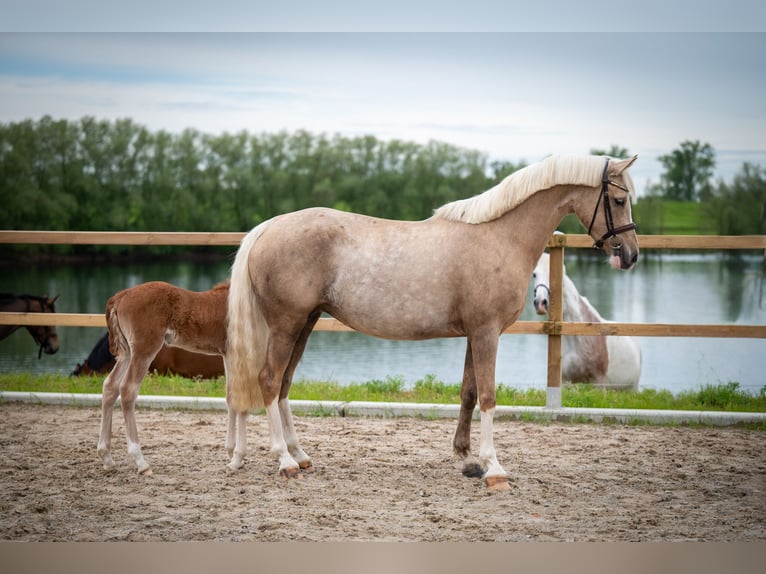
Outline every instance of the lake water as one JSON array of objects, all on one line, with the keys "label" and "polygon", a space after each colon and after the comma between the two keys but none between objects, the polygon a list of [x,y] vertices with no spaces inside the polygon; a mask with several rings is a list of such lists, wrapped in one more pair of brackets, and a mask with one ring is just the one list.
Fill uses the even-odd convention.
[{"label": "lake water", "polygon": [[[635,270],[628,272],[613,271],[602,258],[578,257],[573,249],[566,256],[567,271],[583,295],[587,296],[605,318],[616,321],[706,324],[711,323],[766,324],[766,293],[760,256],[750,256],[735,265],[719,254],[644,256]],[[331,380],[344,384],[401,375],[407,386],[430,374],[449,384],[461,381],[465,347],[465,339],[444,339],[418,342],[381,340],[354,333],[315,332],[311,338],[295,378]],[[49,266],[15,269],[0,266],[0,292],[58,295],[58,312],[103,313],[106,300],[118,290],[151,280],[161,280],[193,290],[205,290],[228,276],[228,261],[209,263],[194,262]],[[734,381],[756,394],[766,385],[766,339],[640,338],[644,362],[640,387],[679,391]],[[61,348],[57,354],[37,359],[37,348],[26,330],[22,328],[0,343],[0,372],[45,372],[70,373],[76,364],[83,361],[104,331],[98,328],[59,327]],[[546,337],[535,335],[503,335],[498,350],[497,382],[520,389],[546,387]],[[529,296],[521,320],[538,320],[531,307]]]}]

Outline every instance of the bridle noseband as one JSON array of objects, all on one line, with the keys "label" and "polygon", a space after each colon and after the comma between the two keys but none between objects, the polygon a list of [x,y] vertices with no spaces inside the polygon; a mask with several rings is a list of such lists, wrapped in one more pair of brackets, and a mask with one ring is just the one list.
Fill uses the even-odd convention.
[{"label": "bridle noseband", "polygon": [[541,287],[545,289],[547,291],[549,300],[550,300],[551,296],[551,291],[548,285],[544,283],[536,283],[533,289],[533,296],[535,292],[536,293],[537,289]]},{"label": "bridle noseband", "polygon": [[592,230],[598,211],[599,205],[603,199],[604,213],[606,222],[607,232],[598,240],[593,245],[594,249],[601,250],[606,240],[619,234],[636,229],[637,225],[632,222],[615,228],[609,200],[608,190],[608,186],[612,185],[628,193],[631,193],[627,188],[609,179],[608,173],[609,157],[606,160],[602,176],[602,186],[594,212],[593,216],[588,229],[589,236]]}]

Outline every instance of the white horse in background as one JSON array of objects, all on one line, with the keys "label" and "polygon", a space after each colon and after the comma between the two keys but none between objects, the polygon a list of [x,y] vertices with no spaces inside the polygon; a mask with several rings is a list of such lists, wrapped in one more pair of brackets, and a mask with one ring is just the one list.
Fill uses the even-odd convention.
[{"label": "white horse in background", "polygon": [[[562,378],[569,382],[591,382],[598,386],[626,390],[637,390],[641,373],[642,359],[640,346],[634,338],[626,336],[564,336],[562,343]],[[563,280],[563,320],[574,322],[607,322],[584,296],[580,295],[575,285],[564,269]],[[543,253],[536,266],[532,276],[534,283],[533,304],[536,312],[541,315],[547,314],[549,309],[550,289],[550,261],[548,253]]]}]

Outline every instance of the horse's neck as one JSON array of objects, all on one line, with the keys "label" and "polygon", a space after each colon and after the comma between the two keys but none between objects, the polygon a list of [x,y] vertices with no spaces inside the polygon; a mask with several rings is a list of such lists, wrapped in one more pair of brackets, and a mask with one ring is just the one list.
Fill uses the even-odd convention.
[{"label": "horse's neck", "polygon": [[566,321],[585,321],[582,305],[582,298],[572,280],[565,274],[563,277],[563,319]]},{"label": "horse's neck", "polygon": [[529,258],[529,276],[545,248],[551,236],[564,217],[572,211],[573,198],[578,191],[572,188],[562,186],[537,192],[521,204],[493,222],[499,237],[511,237],[515,245],[522,248],[516,251],[522,253]]},{"label": "horse's neck", "polygon": [[114,356],[110,353],[109,344],[108,333],[101,337],[96,345],[87,358],[86,362],[91,369],[96,370],[101,369],[101,367],[114,360]]},{"label": "horse's neck", "polygon": [[[4,298],[0,306],[0,311],[7,312],[29,312],[28,301],[20,297],[15,296],[10,298]],[[4,339],[21,327],[19,325],[0,325],[0,340]]]},{"label": "horse's neck", "polygon": [[4,339],[21,327],[18,325],[0,325],[0,340]]},{"label": "horse's neck", "polygon": [[0,303],[0,311],[7,312],[26,312],[30,311],[31,301],[30,299],[20,296],[15,296],[10,298],[4,299]]}]

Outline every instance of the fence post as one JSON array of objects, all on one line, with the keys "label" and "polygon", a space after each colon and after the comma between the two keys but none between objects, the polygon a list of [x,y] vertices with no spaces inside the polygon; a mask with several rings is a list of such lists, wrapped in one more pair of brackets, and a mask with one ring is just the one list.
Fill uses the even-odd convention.
[{"label": "fence post", "polygon": [[563,319],[563,267],[565,236],[555,236],[556,244],[550,248],[550,295],[548,319],[550,326],[548,333],[548,356],[546,402],[546,409],[560,409],[562,405],[561,391],[562,373],[562,348],[561,323]]}]

